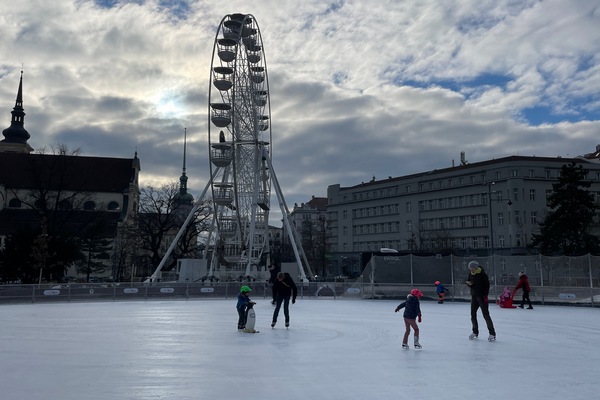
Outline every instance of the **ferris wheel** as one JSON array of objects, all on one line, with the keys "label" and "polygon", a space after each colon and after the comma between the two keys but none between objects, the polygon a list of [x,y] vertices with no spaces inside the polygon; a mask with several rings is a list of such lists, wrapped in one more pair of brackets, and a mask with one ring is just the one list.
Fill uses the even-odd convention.
[{"label": "ferris wheel", "polygon": [[312,273],[295,228],[289,221],[289,212],[271,162],[271,145],[272,141],[269,88],[266,62],[260,30],[252,14],[227,14],[219,23],[213,47],[208,98],[208,131],[210,167],[210,180],[151,278],[155,280],[193,213],[202,205],[206,194],[210,192],[212,196],[213,229],[209,233],[206,249],[213,248],[209,276],[218,275],[222,278],[236,278],[240,276],[258,277],[260,267],[266,275],[266,266],[270,264],[269,219],[271,189],[275,191],[283,218],[284,228],[295,256],[301,280]]},{"label": "ferris wheel", "polygon": [[254,275],[258,267],[269,263],[269,214],[272,183],[270,173],[271,152],[270,101],[266,61],[260,30],[254,17],[247,14],[229,14],[223,18],[217,31],[213,48],[209,94],[209,148],[213,210],[215,214],[215,248],[212,265],[218,265],[237,275]]}]

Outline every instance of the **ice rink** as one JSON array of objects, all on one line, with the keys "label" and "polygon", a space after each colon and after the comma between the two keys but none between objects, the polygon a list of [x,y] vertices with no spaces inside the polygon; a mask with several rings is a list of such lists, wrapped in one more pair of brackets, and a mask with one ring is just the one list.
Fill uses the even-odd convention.
[{"label": "ice rink", "polygon": [[402,313],[393,313],[398,301],[368,300],[298,300],[291,308],[291,327],[283,328],[283,314],[274,330],[269,327],[273,308],[266,299],[255,297],[258,335],[237,332],[236,300],[150,301],[0,305],[0,399],[5,400],[76,400],[159,399],[262,400],[279,398],[289,400],[325,399],[329,400],[368,399],[522,399],[533,400],[596,399],[600,392],[600,309],[535,305],[535,310],[490,308],[499,340],[488,343],[484,320],[480,317],[481,337],[470,342],[467,337],[471,331],[468,303],[422,301],[423,321],[420,325],[422,350],[409,349],[401,350],[403,330]]}]

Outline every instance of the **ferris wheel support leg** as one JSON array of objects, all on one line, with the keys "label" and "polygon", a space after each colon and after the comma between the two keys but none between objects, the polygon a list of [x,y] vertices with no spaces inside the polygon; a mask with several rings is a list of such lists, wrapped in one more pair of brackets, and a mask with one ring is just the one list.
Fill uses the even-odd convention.
[{"label": "ferris wheel support leg", "polygon": [[186,219],[183,223],[179,230],[155,271],[148,280],[154,283],[163,267],[179,240],[196,211],[202,206],[202,202],[210,186],[210,184],[219,169],[218,167],[214,173],[209,182],[206,186],[201,195],[197,200],[191,210]]},{"label": "ferris wheel support leg", "polygon": [[[287,230],[289,237],[300,271],[302,281],[306,280],[306,272],[308,272],[309,276],[314,276],[311,269],[303,249],[299,244],[299,236],[293,225],[290,224],[288,216],[289,216],[289,211],[282,192],[269,156],[267,153],[265,157],[268,161],[269,167],[271,172],[271,176],[275,189],[285,226]],[[304,260],[304,264],[302,263],[299,252],[301,253]]]}]

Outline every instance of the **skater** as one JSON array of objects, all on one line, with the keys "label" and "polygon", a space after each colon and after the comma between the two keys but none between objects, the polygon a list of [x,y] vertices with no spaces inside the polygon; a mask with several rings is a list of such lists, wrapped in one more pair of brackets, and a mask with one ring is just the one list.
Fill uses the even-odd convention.
[{"label": "skater", "polygon": [[511,291],[510,287],[505,287],[503,292],[500,296],[498,301],[498,305],[502,308],[513,308],[512,305],[512,299],[513,295]]},{"label": "skater", "polygon": [[436,287],[436,292],[438,295],[438,304],[443,304],[445,295],[448,291],[441,283],[440,281],[437,281],[434,283]]},{"label": "skater", "polygon": [[479,331],[477,316],[477,310],[481,309],[482,314],[486,322],[489,334],[488,339],[490,341],[496,341],[496,334],[492,319],[491,318],[489,312],[489,306],[488,297],[490,285],[489,279],[483,268],[479,264],[477,261],[472,261],[467,265],[470,271],[466,283],[470,287],[471,301],[471,311],[472,333],[469,337],[470,341],[478,337]]},{"label": "skater", "polygon": [[412,326],[414,333],[414,346],[417,350],[422,348],[419,342],[419,330],[416,319],[420,324],[422,320],[422,316],[420,308],[420,303],[419,299],[424,295],[420,290],[415,288],[411,290],[410,294],[407,295],[407,300],[396,307],[395,312],[397,312],[404,307],[404,312],[403,314],[405,326],[405,333],[403,338],[402,347],[404,349],[409,349],[408,340]]},{"label": "skater", "polygon": [[289,327],[290,316],[289,313],[289,303],[291,298],[292,304],[295,304],[297,293],[297,288],[292,278],[288,273],[278,272],[273,288],[276,301],[276,305],[273,316],[271,327],[275,327],[282,303],[284,308],[285,324],[286,328]]},{"label": "skater", "polygon": [[248,293],[252,291],[250,287],[246,286],[242,286],[238,295],[236,308],[237,308],[239,318],[238,319],[238,330],[244,330],[246,323],[246,311],[250,305],[253,305],[257,303],[250,301],[252,300],[248,297]]},{"label": "skater", "polygon": [[528,277],[524,271],[520,271],[518,275],[519,276],[519,280],[517,284],[513,290],[513,296],[520,287],[522,290],[522,299],[519,308],[523,308],[526,300],[528,304],[528,309],[533,309],[531,301],[529,295],[531,289],[530,285],[528,281]]},{"label": "skater", "polygon": [[268,268],[270,273],[270,277],[268,281],[268,282],[271,286],[272,296],[272,300],[271,305],[275,305],[276,301],[275,290],[274,286],[277,279],[277,275],[280,271],[280,268],[275,266],[271,264]]}]

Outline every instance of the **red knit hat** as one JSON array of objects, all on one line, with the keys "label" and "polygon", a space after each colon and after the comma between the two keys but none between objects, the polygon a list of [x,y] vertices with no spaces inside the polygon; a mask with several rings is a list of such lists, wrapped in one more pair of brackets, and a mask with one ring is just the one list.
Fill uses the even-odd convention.
[{"label": "red knit hat", "polygon": [[411,290],[410,294],[418,298],[420,298],[424,295],[423,294],[420,290],[415,288]]}]

